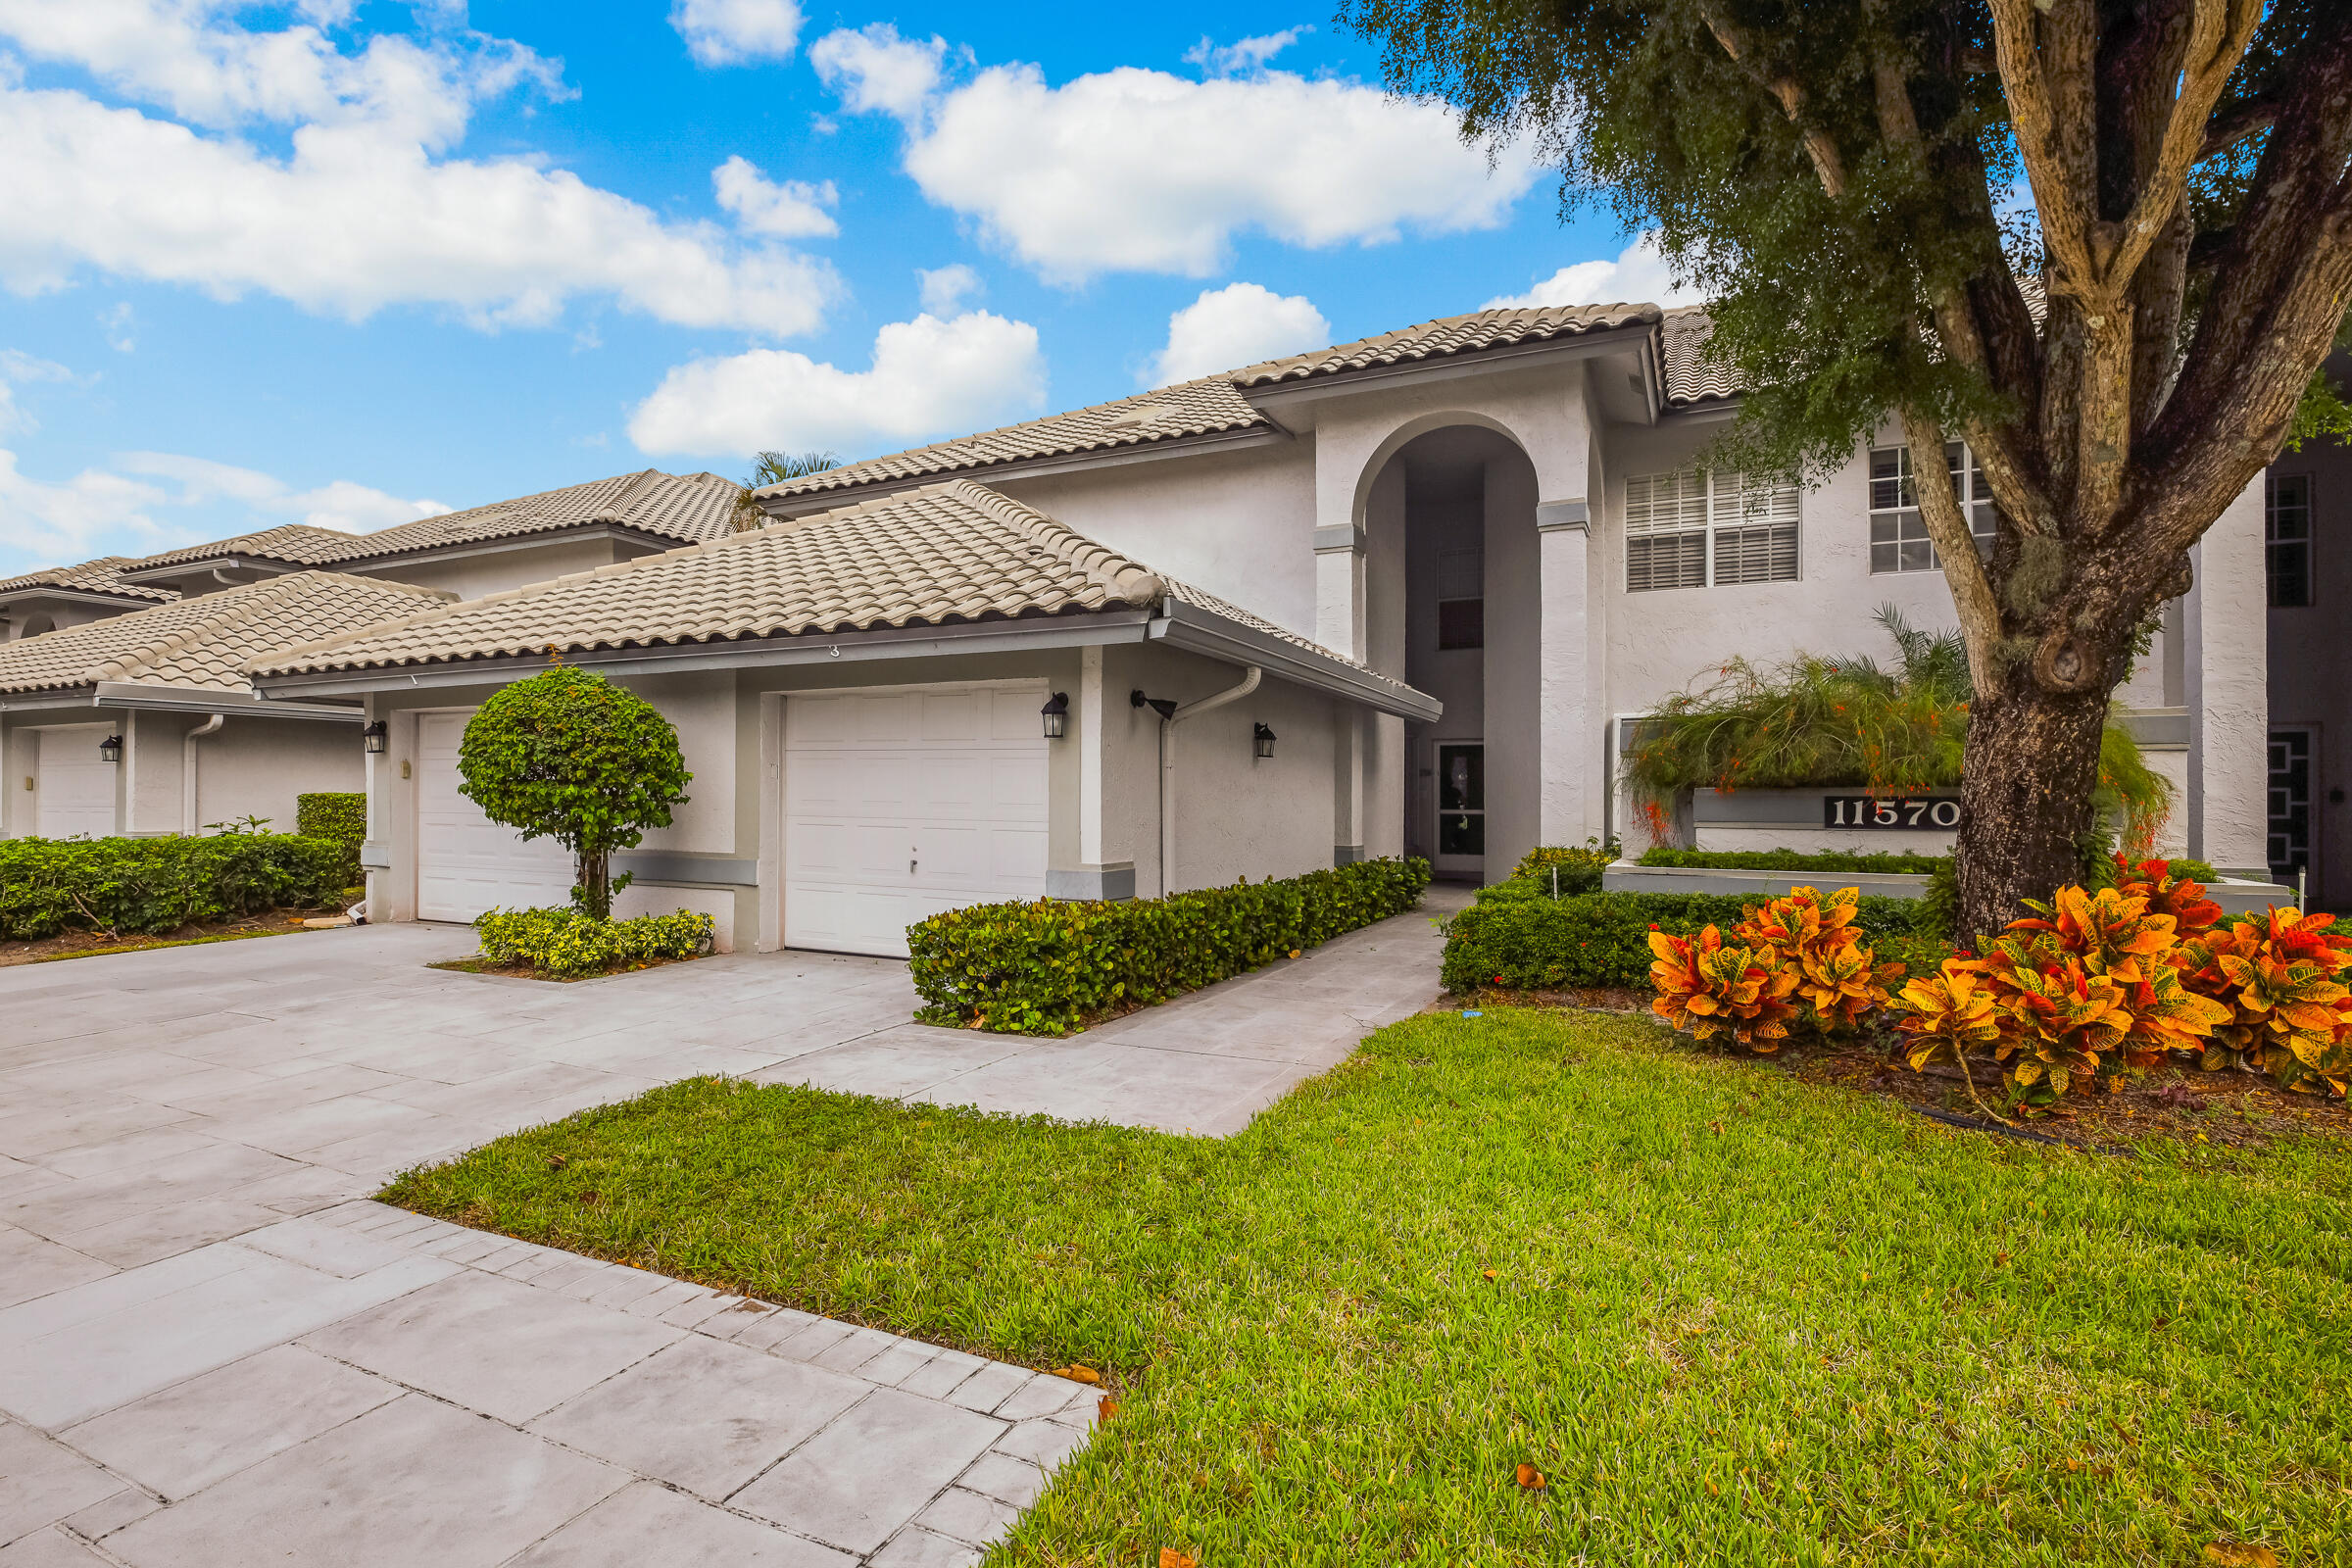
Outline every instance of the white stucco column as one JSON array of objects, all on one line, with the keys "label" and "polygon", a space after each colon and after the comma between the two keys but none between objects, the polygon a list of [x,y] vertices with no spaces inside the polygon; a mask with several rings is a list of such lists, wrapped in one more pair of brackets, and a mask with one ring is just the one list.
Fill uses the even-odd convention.
[{"label": "white stucco column", "polygon": [[1602,832],[1598,814],[1600,782],[1596,777],[1598,671],[1593,667],[1590,507],[1582,497],[1540,502],[1537,513],[1543,614],[1540,662],[1541,786],[1541,838],[1544,845],[1576,845]]},{"label": "white stucco column", "polygon": [[2264,481],[2258,477],[2224,513],[2192,552],[2193,586],[2184,606],[2186,694],[2190,731],[2187,842],[2191,855],[2225,870],[2267,871],[2268,781],[2267,594],[2263,546]]}]

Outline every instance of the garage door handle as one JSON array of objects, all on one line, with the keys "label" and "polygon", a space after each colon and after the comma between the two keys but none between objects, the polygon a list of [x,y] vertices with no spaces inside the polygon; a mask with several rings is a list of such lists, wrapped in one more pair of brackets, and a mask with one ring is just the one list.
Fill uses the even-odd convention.
[{"label": "garage door handle", "polygon": [[917,860],[910,858],[909,864],[909,875],[915,874],[917,867]]}]

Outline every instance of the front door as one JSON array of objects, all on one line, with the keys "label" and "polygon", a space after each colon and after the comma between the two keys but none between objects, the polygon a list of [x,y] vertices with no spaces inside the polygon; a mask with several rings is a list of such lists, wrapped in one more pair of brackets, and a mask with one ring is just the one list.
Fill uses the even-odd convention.
[{"label": "front door", "polygon": [[1436,748],[1436,805],[1434,871],[1441,876],[1485,879],[1484,744],[1476,742],[1440,742]]},{"label": "front door", "polygon": [[2314,731],[2307,727],[2274,729],[2269,736],[2268,798],[2268,858],[2273,878],[2292,888],[2314,863],[2313,820],[2314,769]]}]

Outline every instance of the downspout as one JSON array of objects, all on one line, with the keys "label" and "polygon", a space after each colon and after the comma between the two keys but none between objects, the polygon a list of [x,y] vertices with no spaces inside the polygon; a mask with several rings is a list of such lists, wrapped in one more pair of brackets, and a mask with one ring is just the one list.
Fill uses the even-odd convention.
[{"label": "downspout", "polygon": [[198,741],[220,730],[225,721],[225,713],[210,714],[204,723],[188,731],[183,738],[183,832],[190,837],[198,833],[198,781],[197,774]]},{"label": "downspout", "polygon": [[1181,721],[1241,699],[1254,692],[1262,679],[1262,669],[1256,665],[1247,665],[1243,679],[1234,686],[1199,700],[1164,710],[1161,717],[1160,844],[1160,877],[1162,898],[1174,890],[1175,819],[1173,727]]}]

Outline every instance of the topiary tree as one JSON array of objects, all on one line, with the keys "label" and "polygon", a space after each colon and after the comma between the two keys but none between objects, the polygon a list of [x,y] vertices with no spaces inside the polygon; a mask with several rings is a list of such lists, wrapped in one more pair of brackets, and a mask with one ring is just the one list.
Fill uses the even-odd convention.
[{"label": "topiary tree", "polygon": [[576,861],[572,904],[593,918],[609,919],[612,898],[631,878],[611,878],[611,853],[635,847],[647,829],[667,826],[693,775],[685,769],[674,728],[652,705],[607,678],[561,665],[506,687],[487,700],[466,726],[458,757],[463,792],[494,821],[517,829],[525,840],[550,837],[571,852]]}]

